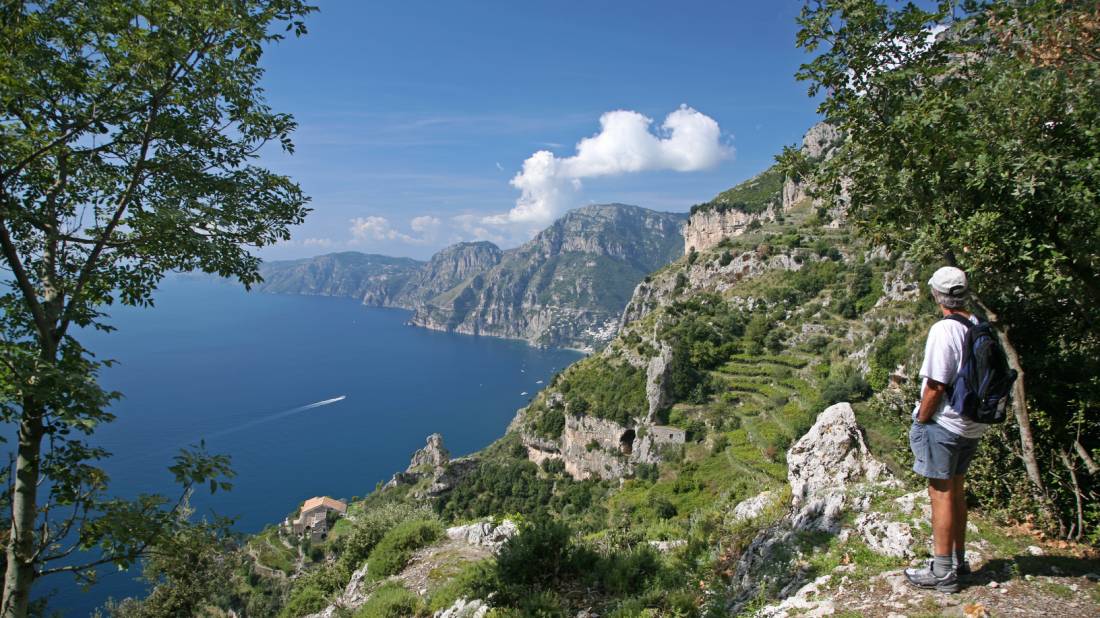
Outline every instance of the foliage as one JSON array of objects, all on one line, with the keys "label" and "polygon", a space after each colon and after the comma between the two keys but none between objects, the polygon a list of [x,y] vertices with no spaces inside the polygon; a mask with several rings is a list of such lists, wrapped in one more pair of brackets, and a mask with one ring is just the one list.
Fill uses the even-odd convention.
[{"label": "foliage", "polygon": [[406,521],[424,520],[431,514],[428,510],[398,502],[392,502],[379,505],[365,511],[353,521],[351,531],[340,540],[338,563],[347,577],[361,566],[381,540],[394,528]]},{"label": "foliage", "polygon": [[[1100,428],[1093,419],[1100,406],[1100,386],[1095,379],[1100,357],[1100,208],[1100,153],[1095,146],[1100,132],[1100,6],[1085,0],[1040,0],[940,1],[930,10],[866,0],[824,0],[807,6],[799,20],[798,45],[818,55],[800,69],[799,78],[811,81],[810,93],[826,92],[819,110],[848,137],[835,156],[819,165],[815,177],[821,198],[848,209],[850,218],[863,233],[928,264],[953,262],[968,272],[977,297],[1019,354],[1035,430],[1033,440],[1026,425],[1019,426],[1022,443],[1033,444],[1038,455],[1004,459],[1001,475],[1031,476],[1036,487],[1046,486],[1064,532],[1073,520],[1077,536],[1098,528],[1100,521],[1087,517],[1077,504],[1095,500],[1100,489],[1091,475],[1074,474],[1088,464],[1079,454],[1100,450]],[[935,25],[947,28],[931,41],[927,31]]]},{"label": "foliage", "polygon": [[458,574],[435,590],[431,592],[428,609],[433,612],[439,611],[450,607],[457,599],[486,599],[497,587],[495,563],[491,560],[484,560],[476,562],[467,563]]},{"label": "foliage", "polygon": [[443,535],[443,528],[437,519],[419,519],[402,522],[385,534],[368,556],[368,575],[373,580],[382,579],[401,571],[414,551],[430,544]]},{"label": "foliage", "polygon": [[843,401],[853,402],[863,400],[871,394],[870,386],[858,370],[847,364],[834,364],[830,367],[828,376],[821,389],[821,402],[814,407],[821,408]]},{"label": "foliage", "polygon": [[710,201],[705,203],[692,206],[690,215],[695,215],[699,213],[714,212],[722,213],[735,210],[749,214],[758,214],[764,211],[770,206],[780,202],[784,173],[774,166],[762,173],[736,186],[721,193]]},{"label": "foliage", "polygon": [[[80,345],[75,327],[111,330],[104,309],[113,303],[148,307],[158,282],[170,270],[199,270],[255,284],[259,259],[249,250],[289,238],[289,227],[304,220],[306,199],[295,182],[254,164],[258,150],[271,141],[292,152],[293,118],[270,110],[260,88],[262,51],[291,33],[304,34],[303,17],[313,9],[299,0],[244,0],[232,3],[192,0],[168,3],[128,0],[85,2],[48,0],[4,5],[1,29],[6,43],[0,92],[0,247],[5,272],[0,295],[0,357],[6,370],[0,391],[0,418],[11,431],[19,457],[10,500],[13,534],[9,536],[4,605],[6,615],[25,615],[34,579],[63,571],[91,583],[95,565],[111,563],[123,569],[166,536],[176,534],[173,502],[152,495],[132,500],[105,499],[107,478],[94,462],[109,455],[86,438],[112,415],[105,408],[120,395],[103,390],[96,381],[100,368],[108,364]],[[201,482],[219,489],[227,462],[193,452],[174,476],[187,490]],[[101,557],[73,563],[65,544],[75,537],[81,550],[98,550]]]},{"label": "foliage", "polygon": [[645,394],[645,372],[626,363],[613,363],[601,357],[591,357],[573,367],[568,373],[568,378],[562,385],[568,384],[567,390],[561,389],[566,401],[566,411],[572,414],[588,414],[613,421],[622,425],[629,425],[635,417],[646,412],[648,407]]},{"label": "foliage", "polygon": [[355,612],[355,618],[405,618],[418,614],[423,607],[424,603],[418,596],[397,582],[387,582],[372,593],[366,603]]},{"label": "foliage", "polygon": [[143,564],[143,579],[153,586],[150,592],[143,600],[128,599],[120,603],[110,601],[106,606],[107,615],[120,618],[155,618],[163,616],[186,616],[199,615],[200,610],[223,601],[224,583],[230,580],[234,572],[242,563],[242,556],[235,551],[227,530],[229,522],[223,520],[211,523],[203,522],[182,528],[171,535],[162,538],[149,553]]},{"label": "foliage", "polygon": [[436,503],[436,508],[447,520],[517,512],[526,513],[534,512],[548,504],[553,492],[553,483],[539,478],[537,466],[533,462],[525,461],[484,462],[474,471],[465,477],[442,499]]}]

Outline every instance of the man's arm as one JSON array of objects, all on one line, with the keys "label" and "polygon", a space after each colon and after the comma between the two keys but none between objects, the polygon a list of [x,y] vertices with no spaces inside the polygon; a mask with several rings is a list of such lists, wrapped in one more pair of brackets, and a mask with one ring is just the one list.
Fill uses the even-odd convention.
[{"label": "man's arm", "polygon": [[939,382],[928,378],[926,382],[917,416],[917,421],[921,423],[928,423],[932,421],[932,417],[939,408],[942,399],[945,393],[945,384]]}]

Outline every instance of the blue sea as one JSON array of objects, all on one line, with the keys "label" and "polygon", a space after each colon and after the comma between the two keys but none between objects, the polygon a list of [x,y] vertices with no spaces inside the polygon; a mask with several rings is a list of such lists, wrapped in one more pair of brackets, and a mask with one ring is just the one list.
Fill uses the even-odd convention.
[{"label": "blue sea", "polygon": [[[115,333],[81,332],[82,341],[100,357],[118,361],[102,373],[101,384],[125,396],[111,407],[118,419],[96,431],[94,441],[116,454],[103,465],[111,477],[111,493],[130,497],[146,491],[179,495],[167,470],[179,448],[204,440],[210,452],[230,454],[236,475],[232,491],[211,495],[201,488],[191,500],[198,516],[211,513],[236,517],[238,530],[252,533],[281,520],[303,500],[319,494],[348,499],[370,493],[380,481],[405,468],[413,451],[423,446],[427,435],[438,431],[454,457],[476,451],[502,435],[510,419],[551,377],[581,355],[567,350],[538,350],[518,341],[440,333],[407,326],[408,311],[364,307],[354,299],[261,294],[218,280],[179,276],[165,280],[155,297],[155,308],[113,308],[110,322],[119,329]],[[86,593],[64,575],[51,576],[36,583],[36,597],[55,589],[49,607],[68,616],[86,616],[107,599],[143,594],[144,587],[135,580],[137,568],[122,574],[104,566],[98,583]]]}]

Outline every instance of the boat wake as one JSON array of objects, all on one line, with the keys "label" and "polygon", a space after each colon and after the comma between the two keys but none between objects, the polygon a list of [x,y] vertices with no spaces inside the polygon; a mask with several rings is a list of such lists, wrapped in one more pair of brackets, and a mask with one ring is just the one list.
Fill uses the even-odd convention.
[{"label": "boat wake", "polygon": [[206,436],[206,439],[212,439],[222,437],[226,435],[249,429],[258,425],[284,418],[306,411],[339,402],[347,398],[345,394],[337,397],[316,402],[249,421],[243,424],[213,433]]},{"label": "boat wake", "polygon": [[[245,423],[206,435],[181,445],[180,447],[193,445],[206,440],[217,438],[249,429],[266,423],[284,418],[310,410],[342,401],[346,399],[346,394],[336,397],[297,407],[252,420]],[[148,452],[135,454],[112,459],[116,465],[120,463],[126,463],[136,460],[157,456],[168,451],[164,446]]]}]

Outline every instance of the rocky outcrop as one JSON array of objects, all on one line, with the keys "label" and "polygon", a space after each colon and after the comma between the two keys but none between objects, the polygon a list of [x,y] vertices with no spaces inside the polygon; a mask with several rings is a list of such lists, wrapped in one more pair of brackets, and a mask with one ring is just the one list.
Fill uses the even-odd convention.
[{"label": "rocky outcrop", "polygon": [[[836,127],[821,121],[809,129],[804,135],[801,152],[812,165],[832,157],[838,147],[842,142],[842,136]],[[784,182],[782,194],[782,206],[785,211],[808,198],[814,186],[811,178],[793,178],[787,177]]]},{"label": "rocky outcrop", "polygon": [[426,446],[416,451],[412,457],[407,472],[413,473],[420,471],[433,471],[446,465],[450,460],[450,454],[443,444],[443,439],[440,433],[433,433],[426,438]]},{"label": "rocky outcrop", "polygon": [[[781,599],[795,596],[797,591],[807,585],[808,571],[795,567],[800,551],[796,549],[798,539],[806,532],[828,532],[843,538],[856,535],[872,550],[892,557],[909,557],[914,540],[910,526],[871,508],[873,495],[899,487],[900,483],[868,450],[862,431],[849,404],[840,402],[823,411],[809,430],[787,452],[788,479],[791,489],[791,504],[785,516],[758,534],[738,560],[735,577],[732,583],[737,600],[731,610],[738,614],[746,603],[764,591]],[[849,530],[842,525],[845,513],[854,513],[855,527]],[[751,503],[743,502],[746,511],[753,510],[760,495]],[[797,599],[782,607],[790,610]]]},{"label": "rocky outcrop", "polygon": [[363,296],[363,303],[372,306],[383,306],[416,309],[431,299],[490,269],[500,262],[503,251],[490,241],[456,243],[439,251],[425,264],[408,278],[404,285],[391,296],[373,293],[369,293]]},{"label": "rocky outcrop", "polygon": [[422,497],[436,497],[448,491],[479,464],[479,460],[473,455],[452,460],[440,434],[434,433],[427,437],[426,446],[414,452],[406,471],[396,473],[383,489],[390,489],[405,485],[416,485],[426,480],[426,488],[418,494]]},{"label": "rocky outcrop", "polygon": [[788,477],[792,496],[793,524],[796,529],[817,529],[837,532],[840,514],[849,502],[849,494],[855,484],[879,481],[896,482],[884,465],[871,455],[850,405],[846,403],[837,403],[820,414],[812,428],[790,448],[787,455]]},{"label": "rocky outcrop", "polygon": [[667,407],[669,400],[666,385],[672,359],[672,349],[668,344],[662,343],[658,354],[649,360],[646,369],[646,393],[648,405],[647,421],[651,423],[655,422],[659,412]]},{"label": "rocky outcrop", "polygon": [[477,547],[486,547],[495,551],[499,549],[506,541],[516,535],[519,530],[515,522],[506,519],[497,524],[489,521],[479,522],[467,525],[451,527],[446,530],[446,536],[453,540],[460,540]]},{"label": "rocky outcrop", "polygon": [[603,345],[616,334],[619,317],[636,284],[648,274],[683,254],[679,234],[684,218],[682,214],[662,213],[620,204],[587,206],[573,211],[520,247],[504,252],[496,265],[419,305],[410,323],[437,330],[524,339],[536,345],[594,348]]},{"label": "rocky outcrop", "polygon": [[683,232],[686,254],[695,251],[703,251],[715,246],[725,238],[739,236],[751,228],[753,224],[775,219],[775,210],[772,206],[760,213],[747,213],[736,209],[703,211],[692,215]]},{"label": "rocky outcrop", "polygon": [[575,479],[621,479],[633,475],[635,465],[640,463],[651,464],[660,461],[662,449],[669,445],[679,445],[685,443],[685,433],[682,429],[645,422],[635,426],[624,426],[612,421],[592,416],[566,414],[564,431],[558,441],[550,441],[531,435],[524,434],[522,439],[530,460],[540,463],[547,459],[559,459],[564,463],[565,471]]}]

